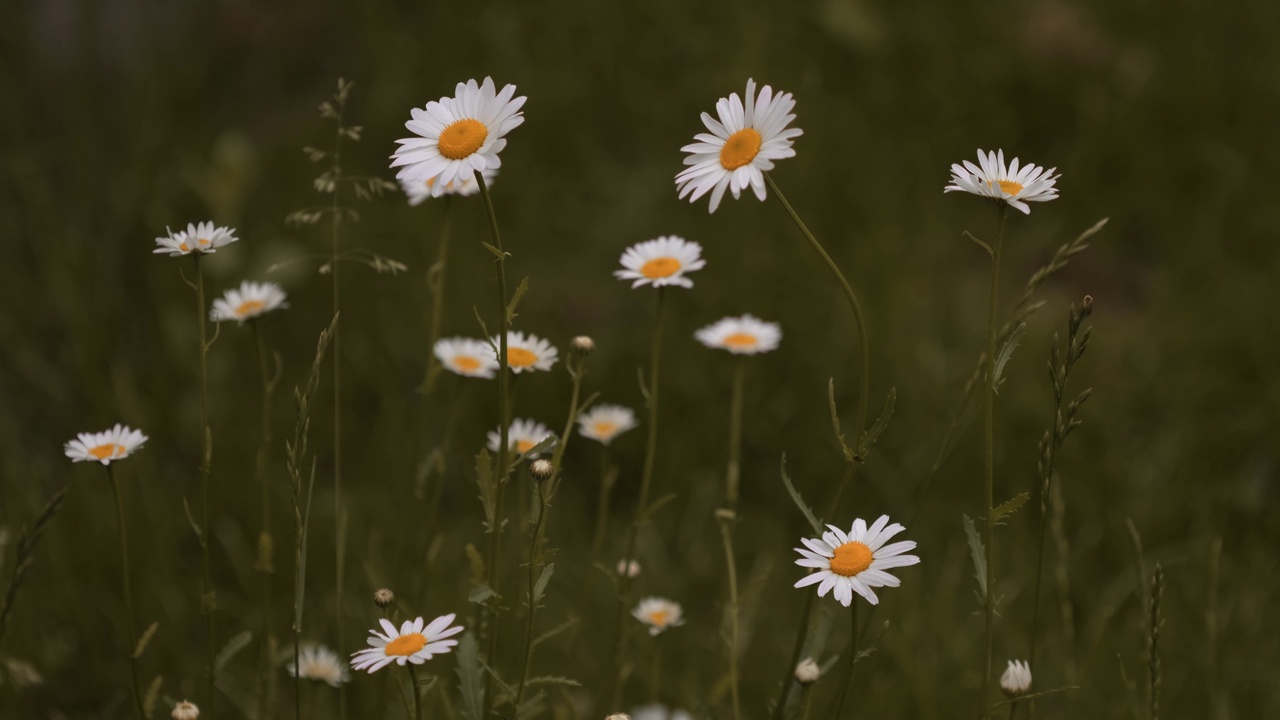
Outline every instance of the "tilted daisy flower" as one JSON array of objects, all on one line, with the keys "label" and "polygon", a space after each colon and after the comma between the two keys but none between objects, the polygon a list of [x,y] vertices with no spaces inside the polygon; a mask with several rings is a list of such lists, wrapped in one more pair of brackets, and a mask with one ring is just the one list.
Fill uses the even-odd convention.
[{"label": "tilted daisy flower", "polygon": [[632,613],[637,620],[649,626],[649,635],[656,636],[669,628],[683,625],[682,608],[680,604],[663,598],[649,597],[641,600]]},{"label": "tilted daisy flower", "polygon": [[578,417],[579,431],[581,435],[607,445],[619,434],[635,428],[638,424],[635,414],[629,407],[613,404],[598,404]]},{"label": "tilted daisy flower", "polygon": [[[416,206],[432,195],[432,190],[437,178],[432,178],[425,181],[400,181],[402,189],[407,196],[410,206]],[[480,189],[475,180],[474,175],[470,174],[462,178],[446,184],[439,195],[447,195],[470,196],[478,193]],[[489,168],[481,172],[487,187],[492,187],[493,181],[496,177],[497,168]]]},{"label": "tilted daisy flower", "polygon": [[398,180],[424,183],[432,179],[430,193],[434,198],[445,194],[452,183],[459,183],[477,171],[496,170],[500,165],[499,154],[507,143],[503,136],[524,121],[520,109],[526,100],[525,96],[513,97],[517,87],[508,84],[498,93],[491,78],[486,77],[481,85],[473,79],[456,85],[455,97],[443,97],[438,101],[427,103],[425,109],[413,108],[406,128],[418,137],[396,140],[401,145],[392,156],[391,168],[401,167],[397,174]]},{"label": "tilted daisy flower", "polygon": [[693,720],[693,716],[687,711],[677,708],[670,708],[660,703],[653,703],[634,709],[631,714],[631,720]]},{"label": "tilted daisy flower", "polygon": [[352,668],[356,670],[367,670],[370,674],[393,662],[403,666],[408,662],[419,666],[436,655],[448,653],[458,640],[448,639],[464,630],[461,626],[450,626],[456,616],[449,614],[435,619],[424,626],[423,618],[419,617],[412,621],[405,621],[398,629],[386,619],[379,620],[383,631],[371,630],[372,635],[366,640],[371,647],[353,653]]},{"label": "tilted daisy flower", "polygon": [[1005,203],[1025,214],[1031,212],[1027,202],[1043,202],[1058,198],[1055,182],[1061,175],[1055,175],[1056,168],[1045,169],[1032,163],[1019,167],[1019,158],[1014,158],[1011,164],[1006,167],[1003,150],[987,153],[978,149],[979,167],[967,160],[951,166],[951,184],[944,187],[944,192],[962,191]]},{"label": "tilted daisy flower", "polygon": [[757,354],[777,349],[781,336],[779,324],[764,321],[749,314],[740,317],[726,317],[709,326],[702,328],[695,333],[696,339],[709,348],[722,349],[735,354]]},{"label": "tilted daisy flower", "polygon": [[693,282],[684,275],[703,268],[706,264],[701,257],[702,248],[699,243],[687,241],[677,236],[663,236],[658,238],[638,243],[628,248],[619,259],[623,269],[614,272],[616,278],[634,281],[631,287],[636,288],[646,284],[656,287],[674,285],[689,288],[693,287]]},{"label": "tilted daisy flower", "polygon": [[[527,453],[548,438],[555,434],[543,424],[529,419],[515,419],[511,424],[508,431],[509,447],[522,454]],[[498,452],[501,440],[499,431],[495,430],[488,433],[488,440],[487,447],[492,452]]]},{"label": "tilted daisy flower", "polygon": [[142,446],[149,438],[141,432],[117,423],[111,430],[97,433],[79,433],[77,438],[67,442],[64,447],[65,455],[74,462],[95,461],[107,466],[113,461],[124,459]]},{"label": "tilted daisy flower", "polygon": [[744,103],[735,92],[728,98],[721,98],[716,105],[718,120],[704,112],[701,116],[702,122],[710,132],[695,135],[696,142],[683,147],[682,151],[689,154],[683,162],[688,167],[676,175],[676,183],[680,198],[694,202],[710,191],[709,211],[714,214],[727,188],[736,200],[749,185],[760,201],[766,198],[764,173],[773,169],[775,160],[794,156],[793,139],[803,133],[802,129],[786,127],[796,117],[791,112],[796,105],[791,93],[773,93],[771,86],[765,85],[757,96],[755,80],[747,80]]},{"label": "tilted daisy flower", "polygon": [[864,520],[857,518],[848,534],[833,525],[828,525],[829,530],[819,539],[803,538],[801,542],[807,547],[795,549],[803,557],[795,562],[798,566],[819,569],[794,584],[798,588],[820,583],[818,593],[821,598],[834,589],[834,597],[847,608],[851,603],[855,591],[873,605],[879,604],[873,587],[898,587],[901,580],[884,571],[893,568],[914,565],[921,561],[917,556],[903,554],[916,547],[915,541],[904,541],[886,545],[886,542],[906,528],[899,524],[888,525],[888,515],[882,515],[868,528]]},{"label": "tilted daisy flower", "polygon": [[[535,335],[512,331],[507,334],[507,355],[508,367],[517,374],[528,371],[548,371],[558,361],[558,351],[550,342]],[[499,339],[496,335],[492,340],[494,347],[500,347]],[[491,347],[488,352],[496,358],[496,354]]]},{"label": "tilted daisy flower", "polygon": [[334,651],[322,645],[309,645],[300,650],[297,665],[291,659],[286,667],[290,675],[304,679],[325,683],[333,687],[338,687],[349,680],[349,673],[345,664]]},{"label": "tilted daisy flower", "polygon": [[456,337],[437,340],[433,349],[434,355],[446,369],[459,375],[469,377],[494,379],[498,364],[493,348],[487,341],[469,338]]},{"label": "tilted daisy flower", "polygon": [[230,289],[225,292],[224,297],[214,300],[209,319],[216,321],[229,321],[234,320],[240,323],[255,318],[278,308],[288,307],[285,293],[279,285],[270,282],[262,283],[250,281],[243,281],[238,289]]},{"label": "tilted daisy flower", "polygon": [[1002,691],[1010,698],[1025,694],[1032,688],[1032,675],[1028,662],[1016,660],[1010,660],[1000,680]]},{"label": "tilted daisy flower", "polygon": [[203,222],[196,224],[188,224],[187,229],[176,232],[170,231],[166,237],[157,237],[155,241],[158,247],[152,252],[156,254],[167,254],[172,257],[188,255],[192,253],[211,254],[221,247],[237,241],[234,229],[227,227],[216,226],[211,222]]}]

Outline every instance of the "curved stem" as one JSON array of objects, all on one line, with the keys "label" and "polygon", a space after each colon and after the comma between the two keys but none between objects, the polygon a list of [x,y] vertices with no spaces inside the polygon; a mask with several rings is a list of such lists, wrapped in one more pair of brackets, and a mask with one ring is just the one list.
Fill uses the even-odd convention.
[{"label": "curved stem", "polygon": [[729,456],[726,477],[726,506],[731,509],[736,509],[739,501],[741,443],[742,430],[743,398],[746,364],[743,358],[738,358],[735,363],[730,410],[730,425]]},{"label": "curved stem", "polygon": [[208,419],[208,383],[207,360],[208,346],[205,319],[205,291],[200,251],[191,254],[194,260],[196,279],[196,298],[199,341],[199,360],[201,407],[200,431],[201,435],[201,483],[202,513],[200,542],[202,551],[203,587],[201,610],[206,619],[206,706],[210,715],[215,715],[214,662],[214,616],[216,601],[212,581],[209,536],[211,530],[209,518],[209,481],[211,470],[212,442]]},{"label": "curved stem", "polygon": [[135,709],[139,720],[146,720],[142,704],[142,697],[138,677],[137,658],[135,654],[137,639],[134,622],[134,612],[131,594],[131,579],[124,512],[121,498],[112,465],[105,465],[115,505],[121,550],[123,595],[126,608],[126,624],[129,640],[127,651]]},{"label": "curved stem", "polygon": [[537,571],[541,566],[539,559],[539,546],[549,507],[549,490],[546,483],[553,481],[545,481],[536,486],[538,490],[539,509],[530,544],[527,566],[527,598],[528,612],[525,631],[522,667],[513,709],[513,716],[518,713],[525,694],[533,647],[533,633],[537,604],[536,589]]},{"label": "curved stem", "polygon": [[859,650],[859,600],[856,596],[851,603],[851,632],[850,655],[848,674],[846,680],[839,693],[836,714],[832,717],[836,720],[842,720],[845,707],[850,687],[853,681],[855,667]]}]

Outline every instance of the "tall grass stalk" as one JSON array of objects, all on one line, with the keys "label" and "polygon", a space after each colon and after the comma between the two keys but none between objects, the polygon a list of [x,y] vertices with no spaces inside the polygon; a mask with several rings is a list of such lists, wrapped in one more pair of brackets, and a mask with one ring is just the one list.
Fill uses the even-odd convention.
[{"label": "tall grass stalk", "polygon": [[131,590],[131,579],[126,527],[124,516],[124,508],[112,465],[108,463],[105,467],[114,501],[120,542],[123,592],[126,611],[126,628],[128,633],[127,656],[129,666],[133,699],[138,720],[145,720],[146,716],[143,707],[143,698],[139,683],[136,650],[138,639],[134,622],[134,611]]},{"label": "tall grass stalk", "polygon": [[49,524],[65,499],[67,491],[64,486],[52,496],[37,516],[30,528],[24,528],[17,538],[15,545],[14,565],[0,607],[0,640],[2,640],[8,625],[7,621],[12,610],[17,593],[24,583],[27,575],[34,563],[34,551]]},{"label": "tall grass stalk", "polygon": [[203,590],[200,605],[201,611],[206,620],[206,706],[210,715],[216,715],[214,679],[215,653],[214,616],[216,609],[216,597],[212,581],[210,550],[209,478],[211,473],[212,441],[208,418],[208,382],[207,357],[211,342],[207,340],[205,294],[203,271],[201,264],[202,252],[192,253],[195,270],[196,310],[199,340],[201,467],[200,471],[202,515],[199,537],[202,552]]},{"label": "tall grass stalk", "polygon": [[443,317],[444,301],[444,289],[447,265],[449,243],[451,238],[451,198],[447,194],[443,198],[443,210],[435,260],[427,270],[426,283],[431,296],[429,315],[427,353],[427,362],[422,388],[423,396],[431,396],[434,392],[441,367],[434,353],[434,347],[440,336]]},{"label": "tall grass stalk", "polygon": [[1161,565],[1157,563],[1151,582],[1148,633],[1148,680],[1149,720],[1159,720],[1159,694],[1162,677],[1160,649],[1160,643],[1163,621],[1161,613],[1164,579],[1164,574]]},{"label": "tall grass stalk", "polygon": [[261,529],[258,544],[258,555],[255,569],[261,574],[262,626],[262,648],[259,705],[259,717],[266,717],[273,695],[274,685],[272,668],[276,645],[274,624],[272,619],[273,597],[272,589],[274,572],[273,558],[274,544],[271,528],[271,492],[268,467],[272,439],[271,420],[271,406],[278,375],[274,377],[268,370],[267,355],[261,335],[261,318],[254,318],[250,322],[259,369],[262,391],[260,426],[260,442],[256,457],[255,474],[261,491]]},{"label": "tall grass stalk", "polygon": [[726,471],[725,506],[716,512],[724,551],[728,578],[729,648],[729,671],[730,689],[734,720],[741,720],[741,708],[738,663],[740,651],[740,609],[736,565],[732,534],[739,502],[741,444],[744,387],[746,364],[743,358],[736,358],[733,374],[730,413],[729,454]]},{"label": "tall grass stalk", "polygon": [[410,688],[413,698],[414,720],[422,720],[421,698],[418,685],[418,681],[416,667],[413,663],[408,663],[407,666],[410,679]]}]

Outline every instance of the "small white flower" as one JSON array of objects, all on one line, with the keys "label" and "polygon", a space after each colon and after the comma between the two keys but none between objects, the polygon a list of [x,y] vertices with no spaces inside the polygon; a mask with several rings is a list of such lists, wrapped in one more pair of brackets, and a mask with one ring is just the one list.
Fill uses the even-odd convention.
[{"label": "small white flower", "polygon": [[649,597],[641,600],[632,613],[637,620],[649,626],[649,634],[655,636],[669,628],[683,625],[682,608],[680,604],[663,598]]},{"label": "small white flower", "polygon": [[436,342],[433,349],[434,354],[445,369],[462,376],[489,379],[494,378],[498,365],[493,348],[485,340],[457,337],[441,339]]},{"label": "small white flower", "polygon": [[222,298],[214,300],[209,319],[218,322],[235,320],[242,324],[247,320],[255,318],[278,308],[288,307],[285,293],[279,285],[270,282],[262,283],[243,281],[238,289],[228,289]]},{"label": "small white flower", "polygon": [[95,461],[107,466],[114,461],[126,458],[143,445],[149,438],[141,432],[117,423],[111,430],[97,433],[79,433],[76,439],[67,442],[64,447],[64,454],[74,462]]},{"label": "small white flower", "polygon": [[[519,373],[530,371],[549,371],[558,359],[558,351],[550,342],[535,335],[512,331],[507,334],[507,363],[512,372]],[[499,347],[499,337],[495,336],[492,340],[494,347]],[[491,347],[489,353],[497,360],[496,354]]]},{"label": "small white flower", "polygon": [[498,93],[491,78],[486,77],[481,85],[474,80],[457,84],[454,97],[443,97],[438,101],[428,102],[425,109],[413,108],[406,126],[416,137],[397,140],[400,146],[392,156],[391,168],[401,167],[397,174],[398,180],[424,183],[432,179],[430,193],[434,198],[445,194],[452,183],[460,183],[476,171],[496,170],[500,165],[499,154],[506,145],[505,134],[521,124],[524,118],[519,111],[527,98],[514,96],[515,85],[507,85]]},{"label": "small white flower", "polygon": [[393,662],[403,666],[408,662],[419,666],[436,655],[448,653],[458,642],[450,638],[464,630],[461,626],[450,626],[456,616],[449,614],[435,619],[424,626],[423,618],[419,617],[412,621],[405,621],[398,630],[392,623],[385,619],[379,621],[384,632],[380,633],[375,629],[367,640],[370,647],[353,653],[352,667],[356,670],[367,670],[370,674]]},{"label": "small white flower", "polygon": [[312,645],[300,649],[297,666],[291,659],[286,667],[290,675],[304,679],[325,683],[333,687],[338,687],[349,679],[349,673],[344,663],[334,651],[322,645]]},{"label": "small white flower", "polygon": [[[548,438],[555,434],[543,424],[527,419],[515,419],[511,424],[508,431],[509,447],[521,454],[527,453]],[[498,452],[501,440],[499,431],[495,430],[488,433],[488,440],[487,447],[492,452]],[[534,453],[530,458],[536,457]]]},{"label": "small white flower", "polygon": [[755,80],[747,80],[744,104],[736,93],[717,102],[718,121],[705,112],[700,116],[709,133],[695,134],[696,142],[681,149],[688,154],[683,163],[688,167],[675,176],[680,199],[688,197],[692,203],[710,191],[709,211],[714,214],[727,188],[736,200],[749,185],[761,202],[767,197],[763,172],[773,170],[775,160],[794,156],[793,139],[803,133],[802,129],[786,127],[796,116],[790,112],[796,107],[792,94],[783,92],[775,96],[771,87],[765,84],[757,96]]},{"label": "small white flower", "polygon": [[172,257],[188,255],[192,253],[211,254],[219,248],[238,240],[233,228],[216,226],[211,222],[202,222],[197,224],[188,224],[187,229],[176,232],[169,231],[167,237],[157,237],[155,241],[158,247],[152,252],[156,254],[167,254]]},{"label": "small white flower", "polygon": [[1032,674],[1028,663],[1016,660],[1010,660],[1001,678],[1001,688],[1007,696],[1013,697],[1025,694],[1029,691],[1032,685]]},{"label": "small white flower", "polygon": [[1046,170],[1034,164],[1028,164],[1019,168],[1019,159],[1015,157],[1009,167],[1005,164],[1003,150],[987,153],[979,148],[978,153],[980,167],[967,160],[951,166],[951,184],[945,187],[944,192],[961,191],[1004,202],[1025,214],[1031,212],[1027,202],[1043,202],[1058,198],[1055,182],[1061,175],[1055,175],[1056,167]]},{"label": "small white flower", "polygon": [[706,263],[701,257],[701,245],[676,236],[663,236],[658,238],[633,245],[624,252],[620,259],[623,269],[614,272],[616,278],[634,281],[631,287],[636,288],[646,284],[655,287],[673,285],[688,288],[693,287],[693,282],[684,274],[702,269]]},{"label": "small white flower", "polygon": [[595,440],[605,445],[609,445],[614,438],[622,433],[637,427],[638,423],[635,414],[629,407],[613,404],[597,404],[587,411],[581,414],[578,419],[580,435]]},{"label": "small white flower", "polygon": [[726,317],[709,326],[702,328],[695,333],[696,339],[709,348],[723,349],[735,354],[757,354],[777,349],[782,333],[778,324],[764,321],[748,314],[740,317]]},{"label": "small white flower", "polygon": [[811,658],[806,658],[796,665],[794,672],[795,680],[803,685],[810,685],[816,682],[821,676],[821,667]]},{"label": "small white flower", "polygon": [[628,578],[636,578],[641,572],[641,567],[638,561],[634,560],[627,561],[624,559],[617,562],[616,569],[617,575],[624,575]]},{"label": "small white flower", "polygon": [[[432,191],[437,178],[431,178],[425,181],[411,181],[401,180],[400,184],[407,197],[410,206],[417,206],[428,198],[433,196]],[[441,192],[436,196],[447,195],[470,196],[480,192],[480,187],[476,182],[473,174],[469,174],[462,178],[446,184]],[[491,188],[497,173],[497,168],[488,168],[481,173],[487,186]]]},{"label": "small white flower", "polygon": [[873,587],[898,587],[901,581],[884,570],[918,564],[920,560],[917,556],[903,554],[916,547],[915,541],[906,541],[885,545],[886,542],[906,528],[899,524],[888,525],[888,515],[883,515],[868,528],[864,520],[857,518],[848,534],[833,525],[828,525],[829,531],[819,539],[803,538],[801,542],[807,547],[794,549],[803,557],[795,562],[802,567],[815,568],[819,571],[807,575],[794,585],[798,588],[820,583],[818,593],[821,598],[834,589],[834,597],[847,608],[851,603],[855,591],[873,605],[879,604]]},{"label": "small white flower", "polygon": [[198,720],[200,713],[199,709],[194,703],[184,700],[175,705],[171,713],[172,720]]},{"label": "small white flower", "polygon": [[693,716],[685,710],[668,707],[659,703],[653,703],[634,709],[631,714],[631,720],[693,720]]}]

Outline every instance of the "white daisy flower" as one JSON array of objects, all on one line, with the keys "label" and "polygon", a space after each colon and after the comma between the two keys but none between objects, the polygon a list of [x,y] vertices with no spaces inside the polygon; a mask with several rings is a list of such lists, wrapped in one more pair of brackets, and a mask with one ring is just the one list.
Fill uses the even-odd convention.
[{"label": "white daisy flower", "polygon": [[696,339],[709,348],[726,350],[735,354],[755,354],[767,352],[777,348],[782,335],[779,324],[764,321],[748,314],[740,317],[727,317],[699,330],[695,334]]},{"label": "white daisy flower", "polygon": [[1032,688],[1032,674],[1027,662],[1011,660],[1002,676],[1000,681],[1003,692],[1010,697],[1014,697],[1025,694]]},{"label": "white daisy flower", "polygon": [[705,112],[701,116],[702,122],[710,132],[695,135],[696,142],[681,149],[688,154],[683,163],[688,166],[675,179],[680,199],[687,197],[694,203],[707,192],[711,192],[709,211],[714,214],[727,188],[736,200],[748,185],[762,202],[766,198],[764,172],[773,169],[775,160],[794,156],[793,139],[803,133],[802,129],[786,127],[796,117],[791,112],[796,105],[791,93],[779,93],[775,96],[770,86],[765,85],[757,96],[755,81],[749,79],[746,86],[745,105],[736,93],[717,102],[718,121]]},{"label": "white daisy flower", "polygon": [[641,600],[632,613],[637,620],[649,626],[649,635],[656,636],[666,629],[683,625],[682,608],[680,604],[663,598],[649,597]]},{"label": "white daisy flower", "polygon": [[227,290],[222,298],[214,300],[209,319],[217,322],[234,320],[240,323],[257,317],[278,308],[288,307],[285,293],[279,285],[270,282],[260,283],[246,280],[242,282],[239,288]]},{"label": "white daisy flower", "polygon": [[188,700],[184,700],[177,703],[173,708],[170,715],[173,720],[198,720],[200,713],[198,706]]},{"label": "white daisy flower", "polygon": [[338,687],[349,680],[349,673],[345,664],[334,651],[322,645],[311,645],[300,649],[297,665],[291,659],[286,668],[290,675],[304,679],[325,683],[333,687]]},{"label": "white daisy flower", "polygon": [[1030,163],[1019,168],[1019,158],[1014,158],[1011,164],[1006,166],[1002,149],[996,152],[985,153],[979,148],[978,153],[980,167],[967,160],[951,166],[951,184],[945,187],[944,192],[961,191],[1004,202],[1025,214],[1031,212],[1026,202],[1043,202],[1058,198],[1055,182],[1061,175],[1055,175],[1056,168],[1046,169]]},{"label": "white daisy flower", "polygon": [[487,77],[479,86],[474,79],[456,85],[455,97],[442,97],[439,101],[427,103],[425,109],[413,108],[406,128],[419,137],[396,140],[401,145],[392,156],[391,168],[402,167],[397,174],[398,180],[424,183],[432,179],[430,193],[434,198],[445,194],[452,183],[460,183],[476,171],[496,170],[500,165],[499,154],[506,144],[505,134],[521,124],[524,118],[519,111],[527,98],[514,96],[515,85],[507,85],[498,93],[491,78]]},{"label": "white daisy flower", "polygon": [[888,525],[889,516],[883,515],[868,528],[864,520],[857,519],[848,533],[828,524],[829,531],[819,539],[802,538],[802,542],[808,549],[796,548],[803,558],[795,562],[798,566],[819,569],[796,582],[795,587],[799,588],[819,583],[818,593],[821,598],[834,589],[834,597],[846,607],[851,604],[853,592],[857,592],[873,605],[878,604],[878,599],[872,587],[898,587],[901,581],[884,570],[918,564],[920,560],[917,556],[903,554],[916,547],[915,541],[902,541],[885,546],[886,542],[905,528],[899,524]]},{"label": "white daisy flower", "polygon": [[629,407],[613,404],[597,404],[587,411],[579,415],[578,419],[580,435],[595,440],[605,445],[609,445],[616,436],[638,426],[635,414]]},{"label": "white daisy flower", "polygon": [[[512,372],[519,373],[530,371],[549,371],[558,359],[558,350],[546,340],[534,335],[511,330],[507,336],[507,363]],[[492,340],[494,347],[500,347],[499,339],[496,335]],[[490,347],[489,352],[496,359],[494,349]]]},{"label": "white daisy flower", "polygon": [[[515,419],[511,424],[508,431],[509,447],[521,454],[527,453],[548,438],[555,434],[543,424],[527,419]],[[487,447],[492,452],[498,452],[501,440],[499,431],[495,430],[488,433],[488,440]],[[536,454],[529,457],[536,457]]]},{"label": "white daisy flower", "polygon": [[79,433],[76,439],[67,442],[64,447],[64,454],[74,462],[89,461],[96,461],[108,466],[111,462],[126,458],[143,445],[149,438],[140,431],[131,429],[127,426],[117,424],[110,430],[97,433]]},{"label": "white daisy flower", "polygon": [[493,349],[487,341],[468,338],[457,337],[437,340],[433,349],[434,355],[446,369],[459,375],[470,377],[490,379],[494,378],[498,363]]},{"label": "white daisy flower", "polygon": [[412,621],[405,621],[398,630],[392,623],[385,619],[379,621],[384,633],[373,630],[367,641],[370,647],[353,653],[352,668],[356,670],[367,670],[370,674],[393,662],[403,666],[408,662],[419,666],[436,655],[448,653],[458,640],[448,639],[464,630],[461,626],[450,626],[456,616],[450,614],[435,619],[424,626],[423,618],[419,617]]},{"label": "white daisy flower", "polygon": [[211,222],[202,222],[198,224],[188,224],[187,229],[176,232],[170,231],[166,237],[157,237],[155,241],[158,247],[152,252],[156,254],[167,254],[172,257],[188,255],[192,253],[212,254],[219,248],[238,240],[233,228],[216,226]]},{"label": "white daisy flower", "polygon": [[[416,206],[432,195],[432,190],[437,178],[431,178],[425,181],[411,181],[401,180],[400,184],[407,197],[410,206]],[[470,196],[479,192],[480,188],[476,182],[473,174],[469,174],[462,178],[446,184],[440,195],[447,195]],[[497,168],[488,168],[481,172],[487,187],[492,187],[497,172]]]},{"label": "white daisy flower", "polygon": [[631,714],[631,720],[693,720],[693,716],[687,711],[676,708],[670,708],[660,703],[653,703],[634,709]]},{"label": "white daisy flower", "polygon": [[685,277],[685,273],[702,269],[706,263],[701,257],[701,245],[676,236],[663,236],[658,238],[638,243],[628,248],[619,259],[624,269],[615,271],[615,277],[624,280],[633,280],[633,288],[648,284],[656,287],[675,285],[687,288],[693,287],[693,282]]}]

